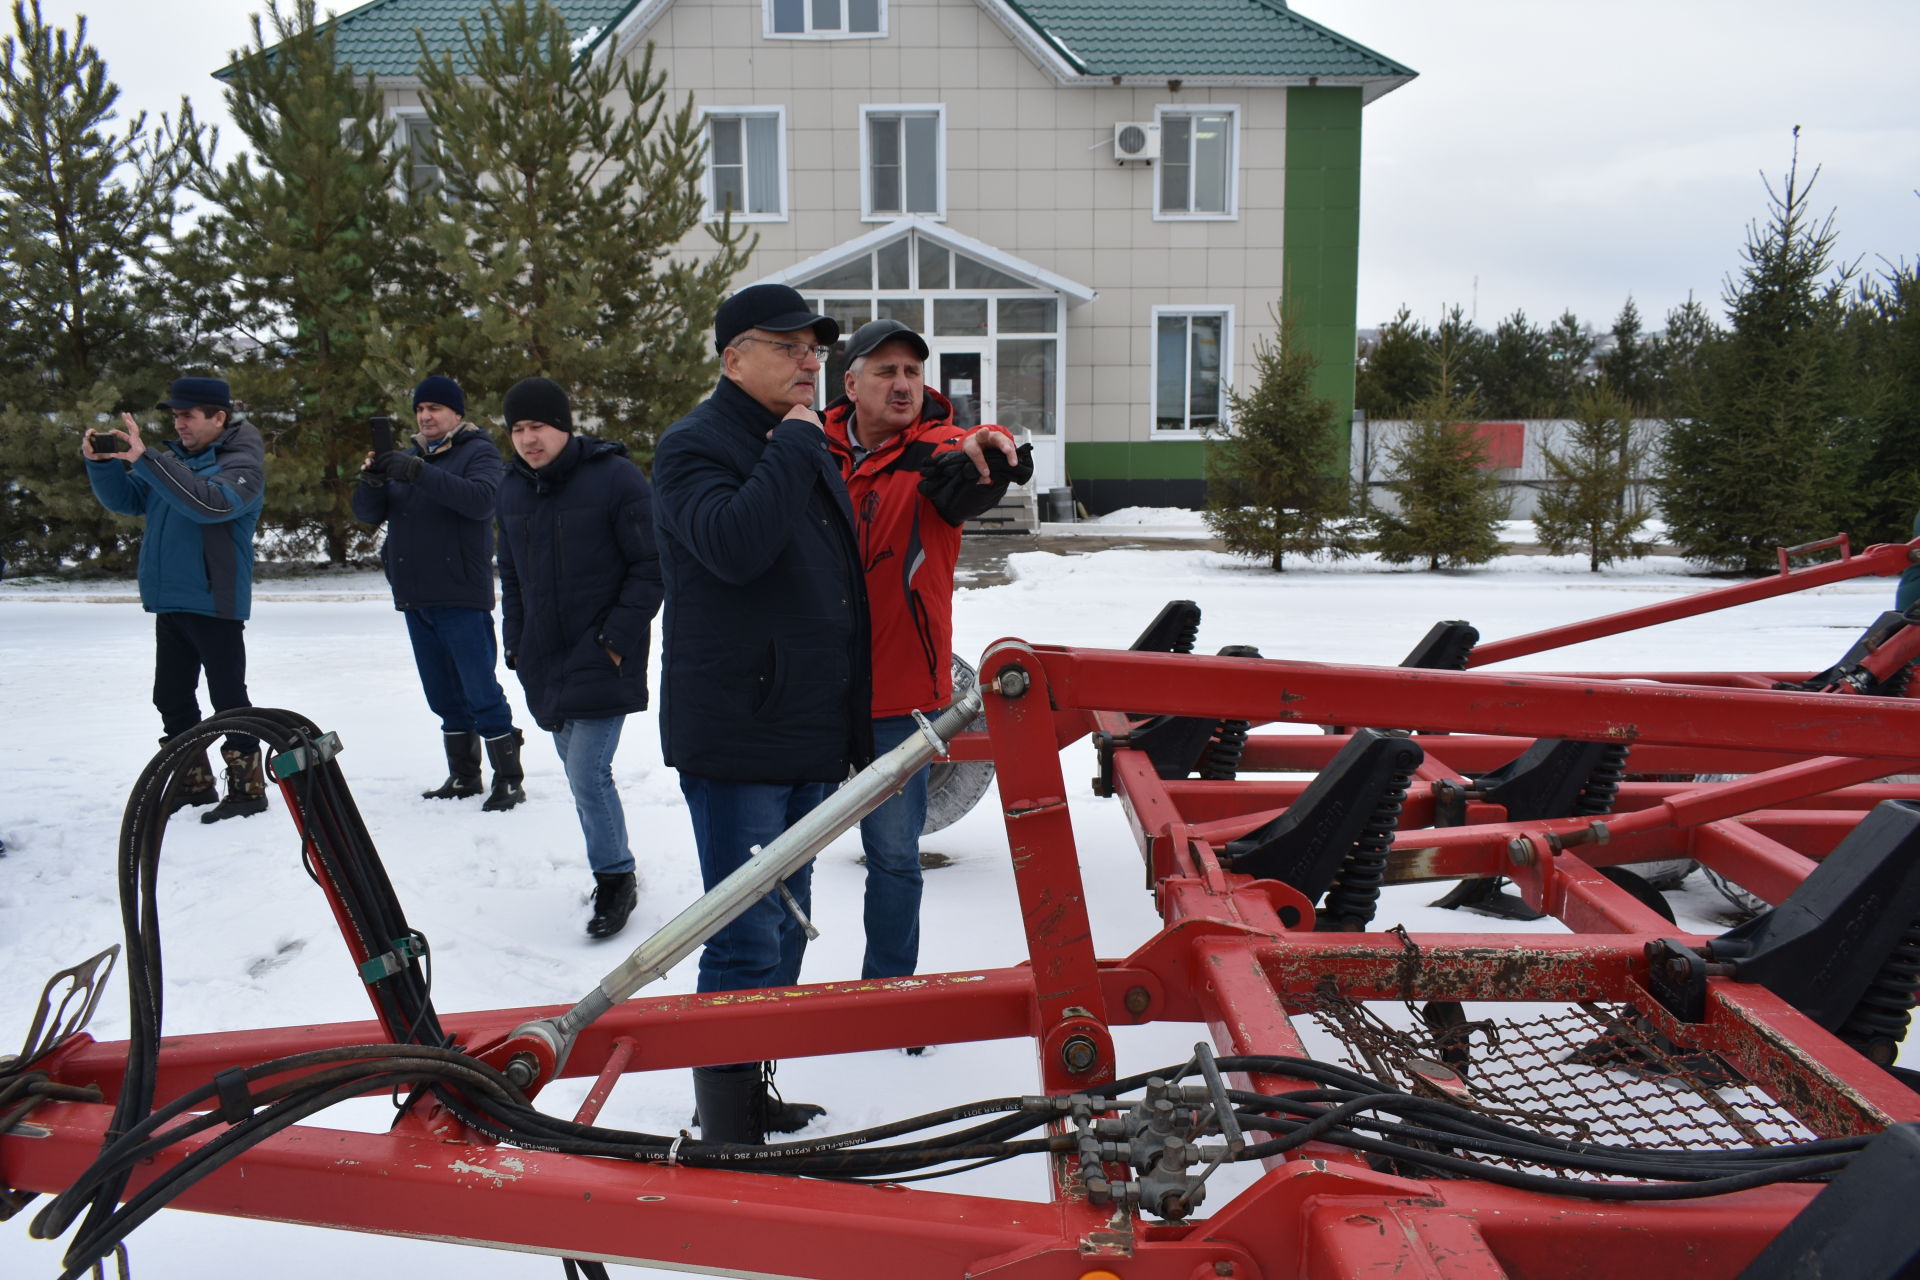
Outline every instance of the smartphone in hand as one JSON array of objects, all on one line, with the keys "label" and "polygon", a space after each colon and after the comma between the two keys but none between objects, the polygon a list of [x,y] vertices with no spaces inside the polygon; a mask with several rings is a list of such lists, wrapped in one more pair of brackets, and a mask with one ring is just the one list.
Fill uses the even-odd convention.
[{"label": "smartphone in hand", "polygon": [[370,446],[376,458],[394,451],[393,419],[385,416],[375,416],[368,419]]}]

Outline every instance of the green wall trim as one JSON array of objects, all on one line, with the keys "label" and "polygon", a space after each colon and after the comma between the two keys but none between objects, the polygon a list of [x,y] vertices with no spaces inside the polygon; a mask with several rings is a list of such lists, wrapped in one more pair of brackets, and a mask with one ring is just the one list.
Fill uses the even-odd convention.
[{"label": "green wall trim", "polygon": [[1339,457],[1347,458],[1354,398],[1362,101],[1360,88],[1295,88],[1288,89],[1285,172],[1286,193],[1283,226],[1283,304],[1291,308],[1297,335],[1321,359],[1314,389],[1336,407]]},{"label": "green wall trim", "polygon": [[1203,479],[1206,443],[1199,440],[1166,440],[1142,442],[1070,442],[1065,446],[1068,480]]}]

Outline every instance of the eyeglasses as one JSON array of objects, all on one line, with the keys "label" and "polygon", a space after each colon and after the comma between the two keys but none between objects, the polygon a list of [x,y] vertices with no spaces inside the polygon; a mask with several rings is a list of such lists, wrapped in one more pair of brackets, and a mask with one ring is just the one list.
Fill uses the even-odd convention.
[{"label": "eyeglasses", "polygon": [[816,360],[824,363],[834,348],[829,345],[811,345],[803,343],[745,336],[736,340],[740,342],[758,342],[778,348],[796,363],[802,362],[810,355]]}]

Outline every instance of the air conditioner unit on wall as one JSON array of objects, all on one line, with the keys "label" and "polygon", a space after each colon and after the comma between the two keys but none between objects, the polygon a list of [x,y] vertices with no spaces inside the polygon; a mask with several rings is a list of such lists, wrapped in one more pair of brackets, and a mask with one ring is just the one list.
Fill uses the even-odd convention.
[{"label": "air conditioner unit on wall", "polygon": [[1113,144],[1115,161],[1119,162],[1156,160],[1160,153],[1160,126],[1153,122],[1120,122],[1115,124]]}]

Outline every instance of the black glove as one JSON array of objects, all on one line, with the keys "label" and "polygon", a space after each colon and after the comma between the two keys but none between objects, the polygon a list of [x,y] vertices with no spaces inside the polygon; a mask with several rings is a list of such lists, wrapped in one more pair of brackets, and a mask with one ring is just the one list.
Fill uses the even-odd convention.
[{"label": "black glove", "polygon": [[990,473],[988,482],[982,483],[972,460],[963,452],[956,450],[937,456],[922,468],[918,490],[950,524],[957,526],[994,506],[1009,483],[1025,483],[1032,476],[1031,444],[1018,446],[1016,463],[1009,463],[997,448],[988,447],[984,454]]},{"label": "black glove", "polygon": [[418,477],[424,462],[418,455],[395,451],[377,457],[369,470],[379,470],[387,480],[413,481]]}]

